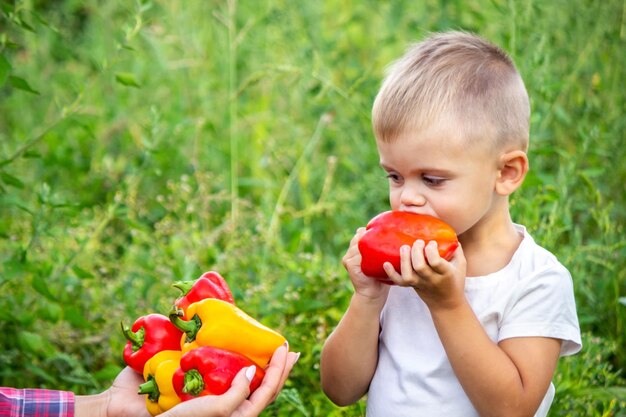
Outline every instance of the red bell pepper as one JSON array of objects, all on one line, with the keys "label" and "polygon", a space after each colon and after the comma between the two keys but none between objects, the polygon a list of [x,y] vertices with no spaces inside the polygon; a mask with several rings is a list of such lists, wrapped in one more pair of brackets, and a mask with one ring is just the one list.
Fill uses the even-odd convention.
[{"label": "red bell pepper", "polygon": [[248,358],[238,353],[210,346],[202,346],[189,351],[182,356],[179,369],[173,374],[173,383],[174,389],[181,400],[185,401],[199,396],[212,395],[221,395],[229,389],[234,378],[239,371],[246,367],[255,366],[256,371],[250,384],[251,393],[258,388],[265,374],[264,370],[257,366]]},{"label": "red bell pepper", "polygon": [[458,246],[458,239],[452,227],[435,217],[407,212],[399,211],[386,211],[376,216],[369,221],[366,227],[366,231],[359,241],[358,247],[362,257],[361,266],[362,271],[365,275],[379,280],[387,284],[393,284],[382,267],[385,262],[390,262],[399,273],[400,270],[400,248],[404,245],[412,246],[415,241],[419,239],[423,240],[427,243],[433,240],[437,242],[439,254],[442,258],[449,260]]},{"label": "red bell pepper", "polygon": [[143,374],[145,363],[157,353],[164,350],[181,350],[181,343],[182,331],[172,324],[168,317],[160,314],[148,314],[137,319],[130,328],[121,323],[122,330],[127,340],[123,353],[123,357],[126,364],[138,373]]},{"label": "red bell pepper", "polygon": [[224,278],[218,272],[210,271],[205,273],[195,281],[178,281],[172,285],[180,290],[184,294],[173,303],[178,308],[186,311],[188,306],[195,302],[210,298],[216,298],[234,304],[234,300],[229,287]]}]

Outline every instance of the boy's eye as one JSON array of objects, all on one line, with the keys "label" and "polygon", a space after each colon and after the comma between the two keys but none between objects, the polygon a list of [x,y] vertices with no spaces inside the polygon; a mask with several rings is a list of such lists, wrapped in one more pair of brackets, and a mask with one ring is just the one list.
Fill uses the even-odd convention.
[{"label": "boy's eye", "polygon": [[394,173],[388,173],[386,176],[389,180],[395,183],[402,181],[399,175]]},{"label": "boy's eye", "polygon": [[422,176],[423,180],[427,185],[431,186],[435,186],[443,184],[446,180],[446,179],[441,177],[427,176]]}]

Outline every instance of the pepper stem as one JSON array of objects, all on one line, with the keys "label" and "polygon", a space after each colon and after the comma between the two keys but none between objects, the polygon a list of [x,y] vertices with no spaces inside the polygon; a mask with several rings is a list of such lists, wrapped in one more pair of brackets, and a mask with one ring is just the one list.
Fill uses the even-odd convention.
[{"label": "pepper stem", "polygon": [[184,381],[183,392],[194,396],[198,396],[204,389],[204,381],[199,371],[195,369],[192,369],[184,373]]},{"label": "pepper stem", "polygon": [[145,334],[145,328],[141,327],[137,332],[133,332],[130,327],[124,325],[121,320],[120,324],[124,335],[127,340],[131,342],[132,346],[132,351],[135,352],[143,346]]},{"label": "pepper stem", "polygon": [[148,399],[153,402],[157,402],[160,396],[160,392],[156,381],[153,377],[149,377],[147,381],[139,386],[138,394],[148,394]]},{"label": "pepper stem", "polygon": [[185,333],[187,342],[195,340],[196,335],[201,327],[202,323],[200,317],[196,314],[189,321],[184,320],[180,317],[183,313],[183,310],[173,307],[169,314],[169,318],[173,325]]},{"label": "pepper stem", "polygon": [[191,280],[189,281],[176,281],[172,286],[182,291],[182,296],[183,296],[187,295],[193,286],[195,282],[195,281]]}]

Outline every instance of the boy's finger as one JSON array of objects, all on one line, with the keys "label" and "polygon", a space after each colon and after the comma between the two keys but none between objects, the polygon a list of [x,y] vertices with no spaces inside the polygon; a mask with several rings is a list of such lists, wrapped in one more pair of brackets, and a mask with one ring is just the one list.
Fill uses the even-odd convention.
[{"label": "boy's finger", "polygon": [[405,245],[400,248],[400,273],[404,281],[412,281],[414,277],[414,271],[411,250],[412,252],[411,246]]},{"label": "boy's finger", "polygon": [[419,238],[412,246],[410,255],[411,265],[412,269],[416,271],[419,275],[425,274],[428,270],[428,263],[425,257],[425,242]]},{"label": "boy's finger", "polygon": [[437,241],[431,241],[424,247],[424,252],[425,258],[432,270],[440,274],[444,273],[448,266],[446,261],[440,257],[438,249]]},{"label": "boy's finger", "polygon": [[398,285],[403,285],[403,279],[401,275],[396,271],[393,265],[389,262],[385,262],[383,265],[383,268],[387,275],[389,279]]},{"label": "boy's finger", "polygon": [[353,237],[350,242],[350,245],[356,245],[363,235],[365,233],[366,229],[363,227],[359,227],[356,231],[355,235]]}]

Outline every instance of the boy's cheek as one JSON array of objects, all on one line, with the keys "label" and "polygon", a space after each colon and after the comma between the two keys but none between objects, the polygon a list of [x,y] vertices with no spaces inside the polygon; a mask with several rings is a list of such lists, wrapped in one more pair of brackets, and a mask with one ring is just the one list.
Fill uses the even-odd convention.
[{"label": "boy's cheek", "polygon": [[400,201],[399,196],[395,195],[395,193],[391,192],[390,191],[389,198],[390,206],[392,210],[398,210],[400,206]]}]

